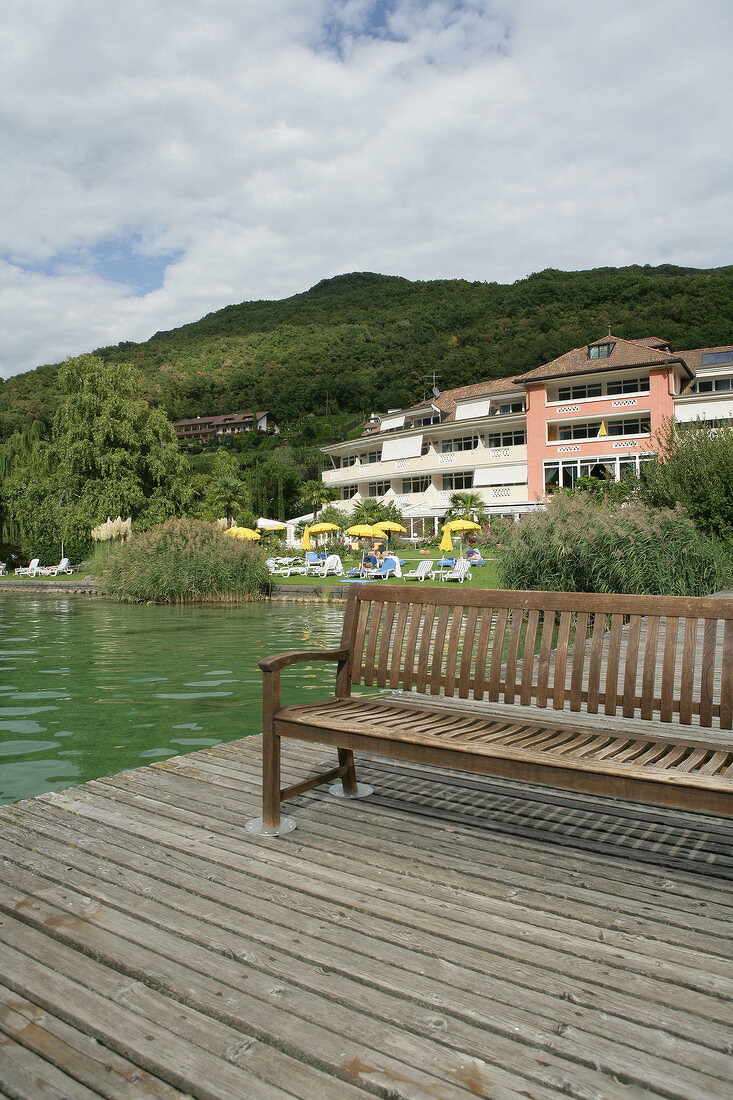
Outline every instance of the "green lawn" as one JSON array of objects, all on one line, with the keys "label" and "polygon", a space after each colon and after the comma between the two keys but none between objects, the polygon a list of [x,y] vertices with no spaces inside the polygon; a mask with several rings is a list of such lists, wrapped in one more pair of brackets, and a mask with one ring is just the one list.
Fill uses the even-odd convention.
[{"label": "green lawn", "polygon": [[[473,567],[463,583],[466,586],[490,589],[498,588],[497,561],[489,561],[487,565]],[[324,578],[311,575],[291,575],[290,577],[276,576],[272,578],[273,584],[287,586],[332,587],[342,583],[342,578],[334,576]],[[426,584],[436,584],[441,583],[437,575],[425,582],[406,581],[399,577],[384,583],[409,586],[416,588]],[[403,574],[417,567],[418,562],[425,559],[420,557],[403,556],[406,563],[402,568]],[[358,565],[357,561],[343,561],[346,572]],[[440,560],[438,555],[432,560]],[[377,585],[383,582],[375,581]]]}]

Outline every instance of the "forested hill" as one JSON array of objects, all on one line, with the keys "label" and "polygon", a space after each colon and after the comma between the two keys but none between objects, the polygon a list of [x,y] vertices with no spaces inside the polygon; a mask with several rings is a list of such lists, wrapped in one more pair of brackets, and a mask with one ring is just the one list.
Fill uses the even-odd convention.
[{"label": "forested hill", "polygon": [[[604,333],[609,322],[615,335],[629,338],[651,336],[667,338],[675,349],[733,343],[733,267],[701,270],[664,265],[570,272],[546,270],[510,285],[453,280],[420,282],[370,273],[354,273],[322,281],[308,291],[280,301],[258,301],[229,306],[181,328],[156,334],[147,343],[124,343],[96,351],[107,360],[137,365],[145,377],[150,399],[163,405],[172,419],[248,408],[267,409],[285,426],[328,414],[336,436],[340,428],[373,411],[410,404],[429,392],[433,371],[441,389],[524,372]],[[51,364],[0,383],[0,438],[34,418],[50,421],[57,403],[56,366]]]}]

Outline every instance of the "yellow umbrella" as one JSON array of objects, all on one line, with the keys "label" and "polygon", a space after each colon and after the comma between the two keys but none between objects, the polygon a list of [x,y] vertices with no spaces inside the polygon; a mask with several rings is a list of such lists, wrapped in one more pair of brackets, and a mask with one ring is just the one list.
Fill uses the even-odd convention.
[{"label": "yellow umbrella", "polygon": [[481,529],[481,525],[471,520],[461,519],[457,519],[449,522],[446,526],[453,532],[473,531]]},{"label": "yellow umbrella", "polygon": [[345,530],[345,534],[355,537],[374,538],[381,539],[385,539],[385,532],[376,525],[362,524],[357,524]]},{"label": "yellow umbrella", "polygon": [[379,521],[373,526],[377,527],[386,532],[395,532],[406,533],[406,527],[394,521],[388,520],[390,521]]},{"label": "yellow umbrella", "polygon": [[312,543],[310,537],[310,530],[308,526],[306,526],[303,533],[301,544],[301,549],[308,551],[312,549]]},{"label": "yellow umbrella", "polygon": [[[356,538],[379,539],[385,539],[385,532],[375,525],[363,524],[358,524],[346,529],[345,534]],[[362,564],[364,559],[364,553],[362,556]]]},{"label": "yellow umbrella", "polygon": [[320,522],[309,527],[309,533],[312,535],[324,534],[341,530],[341,529],[338,525],[328,522]]},{"label": "yellow umbrella", "polygon": [[259,532],[247,527],[234,526],[227,529],[223,532],[225,536],[246,540],[259,540],[261,537]]},{"label": "yellow umbrella", "polygon": [[450,552],[453,550],[453,546],[451,536],[450,524],[446,524],[443,529],[443,536],[439,545],[439,549],[443,552]]},{"label": "yellow umbrella", "polygon": [[[450,535],[467,531],[481,530],[481,525],[471,520],[463,519],[456,519],[446,524],[446,529]],[[463,542],[461,538],[461,543],[460,552],[462,557]]]},{"label": "yellow umbrella", "polygon": [[387,534],[387,544],[389,547],[391,540],[391,533],[395,532],[406,533],[407,528],[393,520],[388,520],[386,521],[379,521],[374,526],[378,527]]}]

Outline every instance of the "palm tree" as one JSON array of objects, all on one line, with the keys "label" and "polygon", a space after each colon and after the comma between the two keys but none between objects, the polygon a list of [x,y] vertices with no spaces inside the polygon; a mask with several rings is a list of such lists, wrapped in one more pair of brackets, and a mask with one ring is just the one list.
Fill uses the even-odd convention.
[{"label": "palm tree", "polygon": [[486,507],[481,497],[476,492],[455,492],[450,496],[448,509],[445,516],[445,522],[454,519],[472,519],[479,523],[485,522],[487,518]]},{"label": "palm tree", "polygon": [[234,510],[249,506],[249,496],[247,486],[239,476],[239,467],[234,457],[219,449],[215,459],[211,480],[209,484],[206,499],[207,504],[214,512],[224,510],[228,528],[232,526]]},{"label": "palm tree", "polygon": [[336,499],[339,494],[337,489],[327,486],[321,480],[309,480],[302,485],[300,496],[301,502],[313,511],[313,518],[315,522],[322,506]]},{"label": "palm tree", "polygon": [[372,525],[385,518],[384,514],[384,508],[376,498],[364,498],[357,503],[352,511],[351,521],[353,525],[362,524]]}]

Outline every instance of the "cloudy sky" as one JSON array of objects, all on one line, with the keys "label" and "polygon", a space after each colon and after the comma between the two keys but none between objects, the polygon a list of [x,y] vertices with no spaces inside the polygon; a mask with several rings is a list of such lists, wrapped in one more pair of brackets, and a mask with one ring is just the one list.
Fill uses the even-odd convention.
[{"label": "cloudy sky", "polygon": [[340,272],[369,270],[416,279],[449,278],[509,282],[550,266],[566,270],[637,263],[715,266],[733,263],[733,99],[729,77],[733,32],[732,0],[324,0],[4,0],[0,25],[0,376],[123,340],[140,340],[236,301],[286,297]]}]

